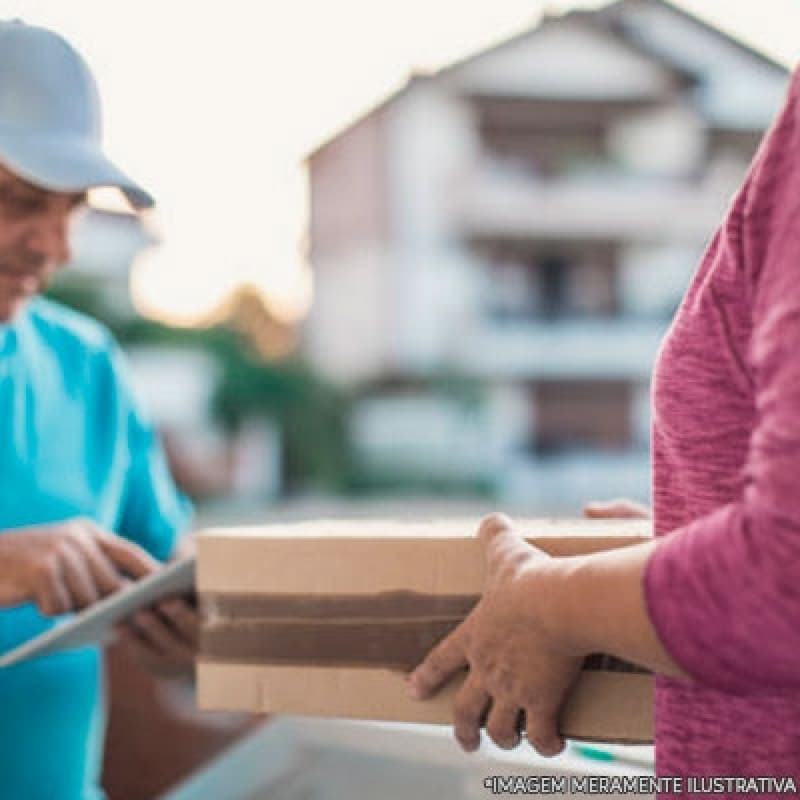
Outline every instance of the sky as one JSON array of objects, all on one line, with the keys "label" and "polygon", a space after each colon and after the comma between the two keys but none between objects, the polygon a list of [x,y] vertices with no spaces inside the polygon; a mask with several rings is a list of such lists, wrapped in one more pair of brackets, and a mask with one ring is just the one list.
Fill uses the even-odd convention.
[{"label": "sky", "polygon": [[[302,317],[314,293],[303,249],[308,201],[303,159],[311,150],[404,83],[411,71],[432,71],[534,25],[543,12],[604,5],[600,2],[542,2],[530,0],[407,0],[396,2],[369,0],[228,0],[224,3],[196,0],[0,0],[0,16],[48,26],[62,33],[83,53],[96,75],[104,104],[106,152],[155,195],[159,206],[151,222],[159,232],[164,244],[140,256],[132,272],[133,298],[142,312],[176,323],[187,322],[208,311],[238,283],[251,282],[261,289],[275,314],[289,322]],[[727,30],[790,66],[800,60],[800,0],[676,0],[677,4]]]}]

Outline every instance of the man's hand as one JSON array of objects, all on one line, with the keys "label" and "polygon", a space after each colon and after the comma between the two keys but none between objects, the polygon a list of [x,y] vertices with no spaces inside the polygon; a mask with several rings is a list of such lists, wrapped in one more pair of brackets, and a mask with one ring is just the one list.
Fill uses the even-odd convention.
[{"label": "man's hand", "polygon": [[118,640],[129,648],[138,661],[150,671],[166,676],[186,675],[193,669],[197,649],[199,629],[199,616],[197,611],[187,599],[176,597],[164,600],[152,608],[140,611],[127,622],[117,628]]},{"label": "man's hand", "polygon": [[[127,622],[117,627],[117,639],[128,648],[139,662],[150,671],[166,677],[186,675],[193,670],[199,637],[199,615],[194,605],[187,598],[176,597],[165,599],[151,608],[139,612]],[[183,536],[173,554],[173,559],[186,558],[195,551],[195,543],[192,536]]]},{"label": "man's hand", "polygon": [[139,578],[157,569],[158,562],[132,542],[103,530],[90,520],[80,518],[47,525],[17,529],[0,533],[0,606],[9,606],[31,601],[36,603],[43,615],[56,615],[83,608],[122,587],[129,578]]},{"label": "man's hand", "polygon": [[480,742],[480,729],[484,721],[489,735],[499,747],[512,748],[520,742],[520,726],[526,731],[529,743],[543,755],[557,755],[565,745],[557,729],[558,715],[565,696],[578,674],[585,654],[574,652],[558,634],[558,629],[547,617],[547,587],[554,574],[557,560],[530,545],[512,529],[512,522],[502,514],[492,514],[482,521],[479,531],[487,562],[487,580],[482,599],[462,624],[436,646],[408,678],[410,693],[419,700],[431,697],[456,673],[468,667],[468,675],[456,698],[454,709],[455,736],[465,751],[476,750]]}]

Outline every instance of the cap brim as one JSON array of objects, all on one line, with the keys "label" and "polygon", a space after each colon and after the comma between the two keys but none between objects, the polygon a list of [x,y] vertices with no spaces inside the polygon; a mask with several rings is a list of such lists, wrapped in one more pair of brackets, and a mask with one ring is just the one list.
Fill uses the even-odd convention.
[{"label": "cap brim", "polygon": [[86,141],[61,137],[34,136],[0,132],[0,161],[20,177],[35,185],[51,190],[63,192],[84,191],[92,188],[115,187],[121,190],[133,207],[139,209],[152,208],[155,203],[153,197],[112,163],[98,147]]}]

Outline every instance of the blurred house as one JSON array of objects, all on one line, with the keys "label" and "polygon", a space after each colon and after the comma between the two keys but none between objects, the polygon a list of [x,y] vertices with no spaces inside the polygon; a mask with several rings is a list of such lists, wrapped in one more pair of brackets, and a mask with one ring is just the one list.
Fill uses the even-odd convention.
[{"label": "blurred house", "polygon": [[[583,499],[623,493],[646,499],[649,492],[649,376],[657,349],[692,272],[783,96],[788,79],[786,68],[662,0],[623,0],[602,8],[545,18],[539,26],[437,73],[412,77],[405,87],[308,156],[311,196],[310,253],[315,279],[315,302],[304,333],[306,353],[329,377],[359,389],[361,398],[351,421],[356,446],[368,465],[491,480],[502,498],[544,510],[573,509]],[[485,402],[475,409],[431,389],[431,377],[445,370],[479,379],[486,387]]]}]

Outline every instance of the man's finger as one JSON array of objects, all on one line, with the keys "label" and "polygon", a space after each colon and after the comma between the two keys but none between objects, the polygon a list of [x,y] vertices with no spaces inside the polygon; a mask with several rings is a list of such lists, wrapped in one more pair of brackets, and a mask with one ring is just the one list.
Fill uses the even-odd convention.
[{"label": "man's finger", "polygon": [[148,668],[154,668],[163,658],[161,652],[155,649],[152,644],[145,640],[129,624],[119,625],[115,632],[115,642],[130,650],[136,660]]},{"label": "man's finger", "polygon": [[140,547],[121,537],[100,531],[95,537],[98,545],[105,554],[119,570],[134,578],[140,578],[157,570],[161,567],[160,563]]},{"label": "man's finger", "polygon": [[115,569],[113,564],[94,540],[90,539],[83,543],[82,548],[85,559],[94,581],[101,596],[105,596],[112,593],[122,587],[125,582],[120,573]]},{"label": "man's finger", "polygon": [[191,645],[195,645],[198,641],[199,631],[199,613],[190,606],[186,600],[177,597],[162,601],[157,607],[160,614],[166,617],[176,632]]},{"label": "man's finger", "polygon": [[64,577],[64,582],[72,598],[72,607],[77,608],[83,608],[92,604],[99,599],[99,594],[81,549],[76,546],[66,545],[59,555],[62,565],[62,573]]},{"label": "man's finger", "polygon": [[466,667],[467,663],[464,649],[465,623],[460,624],[457,628],[431,650],[424,660],[408,677],[408,683],[409,691],[414,699],[427,699],[436,693],[451,677],[455,673]]},{"label": "man's finger", "polygon": [[64,582],[64,578],[59,562],[53,562],[54,566],[49,567],[43,571],[40,577],[36,594],[38,605],[42,613],[47,616],[54,616],[66,613],[72,609],[72,601],[68,590]]},{"label": "man's finger", "polygon": [[139,637],[152,646],[157,652],[170,659],[189,663],[195,658],[193,649],[183,642],[179,635],[174,631],[152,611],[140,611],[132,618],[131,623],[134,629],[138,633]]},{"label": "man's finger", "polygon": [[[128,630],[141,646],[149,650],[151,656],[156,655],[163,658],[169,648],[169,632],[160,630],[159,626],[164,626],[157,619],[156,615],[149,611],[140,611],[127,620]],[[164,640],[165,645],[161,646]]]}]

